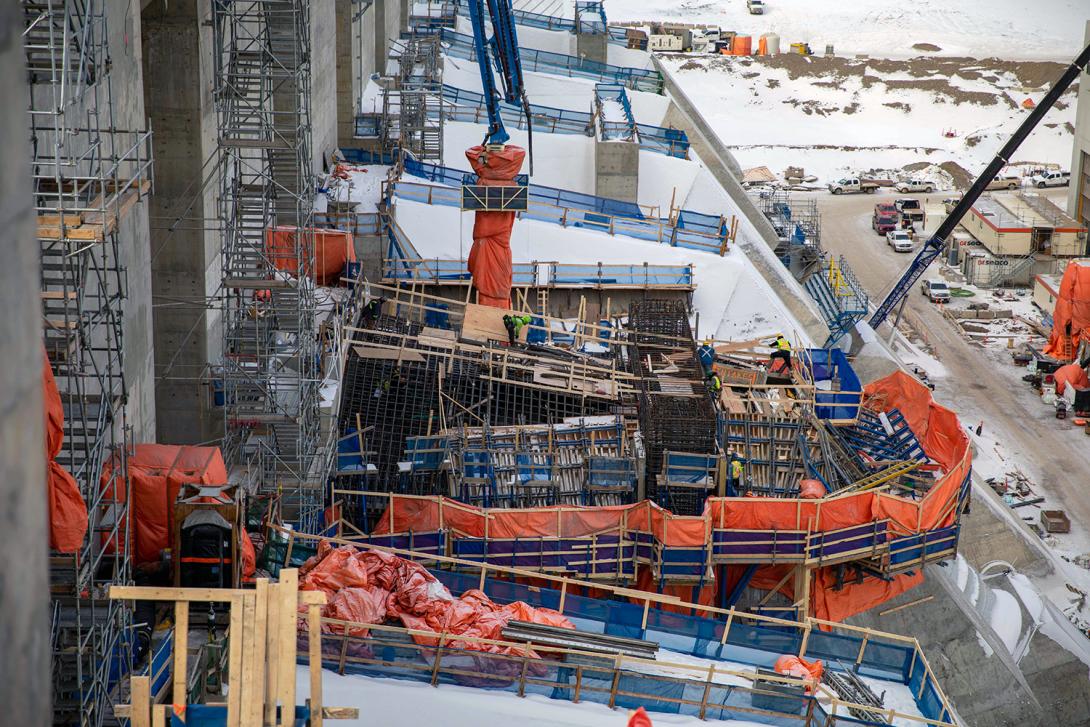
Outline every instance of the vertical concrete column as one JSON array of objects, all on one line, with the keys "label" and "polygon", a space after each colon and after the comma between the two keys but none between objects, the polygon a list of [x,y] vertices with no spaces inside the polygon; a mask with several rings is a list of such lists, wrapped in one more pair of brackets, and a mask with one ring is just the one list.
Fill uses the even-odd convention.
[{"label": "vertical concrete column", "polygon": [[597,139],[595,143],[595,194],[602,197],[631,202],[638,202],[639,151],[639,144],[629,141],[604,141]]},{"label": "vertical concrete column", "polygon": [[608,63],[608,33],[576,33],[576,47],[578,56],[585,59],[605,64]]},{"label": "vertical concrete column", "polygon": [[[1072,160],[1070,168],[1071,180],[1068,188],[1067,209],[1070,216],[1083,224],[1090,222],[1090,203],[1085,201],[1080,205],[1079,200],[1080,196],[1086,199],[1090,198],[1090,171],[1086,167],[1085,159],[1090,159],[1090,72],[1084,71],[1077,81],[1078,85],[1077,106]],[[1090,44],[1090,21],[1086,21],[1084,44]]]},{"label": "vertical concrete column", "polygon": [[[339,136],[340,111],[339,80],[340,26],[339,1],[324,0],[310,3],[311,45],[311,116],[313,169],[317,174],[322,171],[324,163],[337,147]],[[350,19],[345,31],[350,33]]]},{"label": "vertical concrete column", "polygon": [[336,40],[336,99],[337,141],[341,149],[354,146],[355,118],[359,110],[360,87],[358,53],[357,43],[353,20],[354,8],[351,0],[336,0],[335,36]]},{"label": "vertical concrete column", "polygon": [[401,0],[373,0],[372,7],[374,21],[373,26],[373,42],[374,66],[377,73],[384,74],[386,68],[387,42],[388,38],[386,21],[387,9],[390,4],[400,7]]},{"label": "vertical concrete column", "polygon": [[175,0],[169,3],[151,3],[143,10],[142,21],[145,108],[155,135],[155,191],[150,200],[150,214],[155,221],[151,234],[153,296],[158,304],[154,310],[155,393],[159,442],[196,443],[222,436],[222,419],[211,409],[200,376],[207,362],[218,359],[221,345],[220,313],[202,303],[217,292],[221,278],[220,241],[216,231],[206,230],[205,219],[215,218],[216,178],[201,186],[210,169],[203,166],[215,148],[216,118],[211,96],[212,46],[209,0]]},{"label": "vertical concrete column", "polygon": [[0,485],[0,552],[8,554],[0,573],[0,700],[6,725],[45,725],[50,723],[50,688],[48,554],[45,471],[44,416],[42,393],[42,325],[39,292],[39,254],[32,206],[27,117],[28,99],[22,40],[23,14],[19,3],[0,3],[0,96],[5,102],[0,110],[0,157],[4,168],[0,178],[0,227],[5,233],[4,263],[0,268],[0,342]]}]

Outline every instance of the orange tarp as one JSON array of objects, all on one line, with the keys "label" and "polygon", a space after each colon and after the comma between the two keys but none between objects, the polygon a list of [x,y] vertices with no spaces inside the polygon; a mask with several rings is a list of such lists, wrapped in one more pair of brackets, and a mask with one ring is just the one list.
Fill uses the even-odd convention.
[{"label": "orange tarp", "polygon": [[1085,389],[1090,387],[1090,379],[1087,375],[1085,370],[1077,363],[1073,362],[1057,369],[1054,373],[1054,379],[1056,387],[1056,395],[1062,395],[1069,384],[1076,389]]},{"label": "orange tarp", "polygon": [[1090,266],[1072,262],[1066,268],[1063,275],[1053,313],[1053,326],[1049,341],[1043,352],[1048,355],[1063,360],[1069,360],[1069,352],[1065,350],[1065,335],[1070,335],[1072,344],[1071,353],[1077,352],[1080,339],[1087,335],[1086,329],[1090,326]]},{"label": "orange tarp", "polygon": [[811,604],[813,615],[817,618],[829,621],[840,622],[856,614],[864,612],[901,594],[921,584],[924,578],[922,570],[895,576],[892,580],[888,581],[873,577],[867,577],[860,584],[847,580],[839,591],[834,590],[836,579],[833,569],[827,568],[816,571]]},{"label": "orange tarp", "polygon": [[43,348],[43,393],[46,422],[45,434],[47,469],[47,484],[50,526],[50,548],[61,553],[75,553],[82,544],[88,525],[88,515],[86,506],[74,477],[54,459],[62,448],[64,419],[62,404],[48,357]]},{"label": "orange tarp", "polygon": [[[226,484],[227,474],[221,451],[215,447],[197,447],[157,444],[137,444],[130,453],[128,460],[132,549],[134,562],[138,565],[159,560],[161,550],[171,547],[171,523],[173,516],[173,505],[183,484]],[[111,488],[112,467],[111,463],[104,468],[102,487]],[[119,499],[125,499],[124,492]]]},{"label": "orange tarp", "polygon": [[266,253],[275,269],[296,275],[298,270],[299,256],[310,251],[299,250],[299,246],[314,243],[314,270],[310,271],[318,283],[324,285],[332,285],[338,281],[347,263],[356,260],[351,233],[347,231],[318,228],[306,228],[303,239],[299,241],[299,228],[294,226],[277,226],[266,230],[265,239]]},{"label": "orange tarp", "polygon": [[[468,259],[468,268],[477,291],[479,304],[509,310],[512,279],[512,268],[510,238],[515,216],[515,212],[476,211],[472,236],[474,241]],[[520,170],[526,153],[521,147],[509,145],[500,151],[487,151],[484,146],[478,145],[466,150],[465,154],[481,186],[499,186],[510,185]]]}]

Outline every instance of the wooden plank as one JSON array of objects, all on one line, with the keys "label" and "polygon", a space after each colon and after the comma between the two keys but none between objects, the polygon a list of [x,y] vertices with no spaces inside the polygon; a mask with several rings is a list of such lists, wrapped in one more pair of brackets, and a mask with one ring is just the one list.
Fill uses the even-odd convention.
[{"label": "wooden plank", "polygon": [[308,605],[308,642],[310,689],[311,727],[322,727],[322,692],[321,639],[321,618],[320,607],[316,605]]},{"label": "wooden plank", "polygon": [[253,674],[253,690],[245,718],[249,725],[263,725],[264,709],[266,698],[266,682],[264,674],[266,667],[266,654],[268,614],[269,582],[267,578],[258,578],[255,582],[254,638],[249,645],[253,653],[253,660],[259,669]]},{"label": "wooden plank", "polygon": [[40,291],[40,299],[45,300],[73,300],[77,298],[77,292],[73,290],[74,291]]},{"label": "wooden plank", "polygon": [[[468,303],[465,307],[461,333],[463,338],[479,341],[508,341],[508,334],[503,322],[503,315],[519,315],[514,310],[496,308],[472,303]],[[525,343],[528,330],[528,326],[523,326],[516,340]]]},{"label": "wooden plank", "polygon": [[388,360],[402,362],[425,362],[425,357],[417,350],[406,348],[395,350],[377,348],[361,345],[353,346],[354,353],[361,359],[378,360]]},{"label": "wooden plank", "polygon": [[294,727],[294,709],[296,702],[296,626],[298,579],[298,570],[293,568],[280,571],[279,656],[277,665],[278,677],[278,693],[281,706],[280,727]]},{"label": "wooden plank", "polygon": [[232,690],[240,689],[240,725],[259,724],[251,721],[255,710],[254,705],[263,705],[263,685],[259,686],[256,677],[259,668],[254,646],[259,636],[263,639],[264,635],[256,632],[256,592],[243,596],[242,661],[241,679],[239,684],[232,684]]},{"label": "wooden plank", "polygon": [[216,602],[241,603],[241,597],[250,591],[239,589],[187,588],[110,585],[108,593],[109,599],[122,600],[181,601],[190,602]]},{"label": "wooden plank", "polygon": [[232,603],[230,611],[228,656],[229,686],[227,706],[227,727],[240,727],[241,723],[242,668],[244,619],[242,603]]},{"label": "wooden plank", "polygon": [[340,720],[347,719],[359,719],[359,709],[351,707],[322,707],[321,712],[321,716],[326,719]]},{"label": "wooden plank", "polygon": [[42,213],[37,215],[37,223],[39,227],[44,226],[58,226],[63,223],[68,226],[78,226],[82,224],[82,216],[78,213]]},{"label": "wooden plank", "polygon": [[176,712],[184,718],[187,701],[187,685],[188,667],[187,663],[188,651],[188,637],[189,603],[185,601],[177,601],[175,605],[175,610],[174,614],[175,624],[173,662],[173,690],[171,699]]},{"label": "wooden plank", "polygon": [[131,705],[129,718],[131,727],[150,727],[150,676],[135,676],[130,679]]},{"label": "wooden plank", "polygon": [[152,727],[167,727],[169,720],[171,706],[167,705],[152,704],[152,708],[151,719]]},{"label": "wooden plank", "polygon": [[277,665],[279,661],[280,630],[278,626],[280,617],[280,584],[274,584],[270,583],[268,587],[267,608],[265,677],[266,681],[263,725],[275,725],[279,683]]}]

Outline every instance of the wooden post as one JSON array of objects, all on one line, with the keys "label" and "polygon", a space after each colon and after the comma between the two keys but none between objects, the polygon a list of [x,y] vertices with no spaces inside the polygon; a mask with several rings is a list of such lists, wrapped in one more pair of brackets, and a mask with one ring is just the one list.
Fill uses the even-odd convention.
[{"label": "wooden post", "polygon": [[576,665],[576,680],[572,703],[579,703],[580,697],[583,665]]},{"label": "wooden post", "polygon": [[322,727],[322,679],[320,615],[320,606],[316,604],[309,604],[308,609],[308,640],[311,714],[310,723],[312,727]]},{"label": "wooden post", "polygon": [[229,688],[227,703],[227,727],[240,727],[241,723],[242,669],[244,616],[241,602],[236,601],[231,603],[230,612],[228,638],[228,658]]},{"label": "wooden post", "polygon": [[445,635],[440,637],[440,640],[435,655],[435,659],[430,680],[431,686],[436,687],[438,681],[440,666],[445,638]]},{"label": "wooden post", "polygon": [[189,603],[185,601],[177,601],[175,605],[174,617],[175,621],[173,664],[173,682],[172,703],[177,714],[184,718],[187,701],[187,675],[188,671],[187,660],[188,625],[189,615]]},{"label": "wooden post", "polygon": [[700,706],[699,719],[704,720],[706,712],[707,704],[710,694],[710,690],[714,681],[715,668],[715,664],[713,663],[708,666],[708,674]]},{"label": "wooden post", "polygon": [[280,572],[280,621],[278,630],[280,642],[278,670],[279,674],[278,681],[279,701],[281,705],[280,727],[294,727],[294,710],[296,702],[296,625],[298,582],[298,569],[290,568]]},{"label": "wooden post", "polygon": [[521,669],[518,694],[521,697],[525,696],[525,684],[529,661],[529,655],[531,648],[531,642],[527,641],[526,646],[526,651],[523,656],[523,660]]},{"label": "wooden post", "polygon": [[613,675],[609,701],[608,705],[611,710],[615,707],[616,697],[619,683],[620,671],[619,665],[620,655],[614,657]]},{"label": "wooden post", "polygon": [[131,698],[130,717],[130,727],[150,727],[150,676],[133,676],[130,681]]},{"label": "wooden post", "polygon": [[267,578],[260,578],[255,581],[255,607],[253,636],[248,649],[254,653],[254,661],[259,667],[258,672],[253,675],[254,683],[247,719],[254,725],[262,724],[264,705],[267,699],[266,682],[263,673],[266,669],[266,659],[269,589],[269,582]]},{"label": "wooden post", "polygon": [[348,643],[347,628],[343,634],[339,662],[339,674],[344,675]]},{"label": "wooden post", "polygon": [[264,711],[264,725],[275,725],[277,700],[279,686],[278,671],[274,666],[279,663],[280,634],[277,627],[280,621],[280,591],[282,586],[278,583],[274,584],[270,583],[267,588],[267,622],[265,634],[266,638],[266,677]]},{"label": "wooden post", "polygon": [[256,676],[264,666],[256,661],[257,654],[254,644],[258,635],[255,630],[256,614],[256,593],[247,593],[242,598],[242,641],[241,645],[242,655],[242,668],[237,683],[235,673],[231,674],[231,693],[239,691],[240,706],[239,725],[249,724],[253,717],[256,706],[263,704],[263,688],[257,684]]}]

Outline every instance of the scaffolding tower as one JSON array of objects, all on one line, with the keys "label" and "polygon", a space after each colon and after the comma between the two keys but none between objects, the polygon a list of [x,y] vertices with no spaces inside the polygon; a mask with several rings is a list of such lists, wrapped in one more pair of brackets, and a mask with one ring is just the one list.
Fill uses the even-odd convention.
[{"label": "scaffolding tower", "polygon": [[312,220],[315,190],[311,153],[311,61],[309,0],[247,0],[213,3],[214,100],[218,124],[219,220],[222,228],[223,324],[224,454],[234,477],[252,494],[281,494],[284,517],[307,528],[322,508],[321,455],[319,448],[319,352],[316,335],[316,299],[311,273],[314,263]]},{"label": "scaffolding tower", "polygon": [[23,0],[24,42],[30,103],[28,117],[32,148],[32,180],[40,249],[44,347],[60,395],[64,417],[63,444],[55,460],[74,477],[87,508],[88,527],[81,546],[73,553],[50,552],[52,673],[54,724],[100,725],[112,717],[111,694],[131,665],[131,613],[123,602],[106,599],[106,585],[131,582],[126,450],[132,436],[127,421],[122,307],[128,293],[119,223],[151,188],[151,131],[120,129],[115,116],[105,4],[102,0]]},{"label": "scaffolding tower", "polygon": [[397,75],[383,89],[383,109],[380,124],[383,151],[402,149],[417,160],[443,162],[443,127],[444,105],[442,89],[442,54],[439,35],[424,28],[420,32],[412,31],[407,38],[395,45],[398,65]]}]

